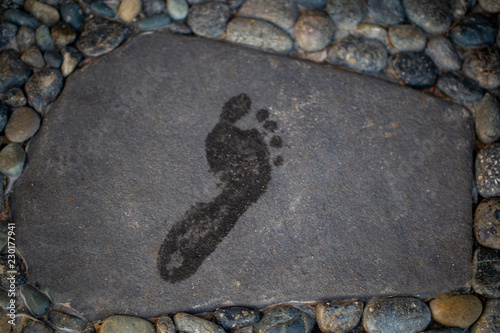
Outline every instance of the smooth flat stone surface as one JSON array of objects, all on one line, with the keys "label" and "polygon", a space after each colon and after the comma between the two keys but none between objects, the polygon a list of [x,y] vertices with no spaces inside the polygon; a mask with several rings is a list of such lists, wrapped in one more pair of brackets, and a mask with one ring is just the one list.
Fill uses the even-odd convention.
[{"label": "smooth flat stone surface", "polygon": [[18,247],[29,264],[30,276],[58,302],[68,302],[91,320],[101,319],[111,314],[133,314],[148,317],[161,313],[181,311],[199,311],[234,305],[258,307],[280,302],[390,295],[433,295],[469,284],[471,268],[472,236],[471,219],[472,131],[469,116],[461,107],[414,90],[326,66],[268,54],[223,43],[159,32],[139,37],[69,77],[60,97],[48,112],[40,130],[29,145],[27,166],[12,195],[12,208],[18,231]]}]

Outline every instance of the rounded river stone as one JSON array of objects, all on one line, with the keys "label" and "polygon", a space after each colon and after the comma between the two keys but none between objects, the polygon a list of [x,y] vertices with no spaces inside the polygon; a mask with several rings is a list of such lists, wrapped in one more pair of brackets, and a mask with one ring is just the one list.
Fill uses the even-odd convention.
[{"label": "rounded river stone", "polygon": [[96,57],[110,52],[123,42],[129,33],[129,28],[118,22],[105,19],[101,17],[96,17],[86,22],[80,35],[77,40],[76,45],[81,52],[90,57]]},{"label": "rounded river stone", "polygon": [[440,294],[433,300],[429,304],[432,316],[434,320],[443,325],[451,327],[459,327],[463,329],[469,327],[478,319],[482,312],[482,304],[479,298],[475,295],[455,294],[450,292]]},{"label": "rounded river stone", "polygon": [[363,303],[358,301],[350,302],[345,303],[341,302],[332,302],[320,303],[316,308],[316,320],[321,332],[330,333],[347,333],[352,331],[359,323],[361,319],[363,311]]},{"label": "rounded river stone", "polygon": [[328,57],[331,62],[336,65],[344,66],[358,70],[368,72],[378,72],[385,68],[387,63],[387,51],[384,45],[380,42],[376,40],[352,35],[335,42],[328,48]]}]

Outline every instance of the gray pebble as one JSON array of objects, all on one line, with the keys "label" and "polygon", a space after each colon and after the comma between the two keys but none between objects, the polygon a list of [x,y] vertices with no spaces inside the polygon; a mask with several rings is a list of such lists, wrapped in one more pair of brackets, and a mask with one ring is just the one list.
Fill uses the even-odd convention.
[{"label": "gray pebble", "polygon": [[495,89],[500,87],[500,64],[500,49],[496,47],[488,47],[490,48],[485,48],[473,50],[463,59],[463,74],[479,83],[483,88],[490,89]]},{"label": "gray pebble", "polygon": [[486,301],[485,306],[483,312],[481,316],[475,324],[471,327],[470,333],[496,333],[500,332],[500,299],[490,299]]},{"label": "gray pebble", "polygon": [[190,35],[192,32],[189,26],[184,22],[175,21],[166,27],[167,31],[168,30],[178,34],[186,35]]},{"label": "gray pebble", "polygon": [[63,57],[63,60],[61,68],[61,72],[64,77],[66,77],[72,73],[75,70],[82,58],[82,54],[75,48],[70,46],[66,46],[61,52]]},{"label": "gray pebble", "polygon": [[[2,96],[1,100],[8,106],[12,108],[20,107],[26,105],[27,101],[23,91],[19,88],[15,87],[11,88],[5,92]],[[4,129],[1,127],[0,131]]]},{"label": "gray pebble", "polygon": [[37,44],[43,52],[52,51],[56,50],[55,49],[54,43],[53,43],[49,28],[45,25],[40,25],[36,30],[35,37],[36,35],[36,40]]},{"label": "gray pebble", "polygon": [[22,173],[24,165],[25,159],[25,153],[23,149],[19,144],[15,143],[11,143],[4,147],[0,152],[0,171],[7,177],[16,178]]},{"label": "gray pebble", "polygon": [[62,331],[77,331],[79,332],[84,330],[87,326],[88,322],[83,318],[69,313],[54,309],[51,309],[47,315],[47,319],[53,327]]},{"label": "gray pebble", "polygon": [[104,320],[101,326],[100,333],[156,333],[155,329],[152,323],[144,319],[138,317],[123,315],[112,315]]},{"label": "gray pebble", "polygon": [[475,122],[476,133],[480,141],[486,144],[494,142],[500,139],[500,104],[496,97],[490,93],[486,93],[480,101],[473,106]]},{"label": "gray pebble", "polygon": [[63,59],[62,55],[58,52],[54,51],[49,51],[44,54],[44,58],[45,62],[51,67],[54,68],[60,68],[60,67],[62,63]]},{"label": "gray pebble", "polygon": [[[3,103],[0,103],[0,132],[3,131],[8,121],[8,110],[7,106]],[[0,179],[1,180],[3,185],[3,179]],[[0,251],[3,247],[3,245],[0,249]],[[1,203],[0,205],[1,207]]]},{"label": "gray pebble", "polygon": [[163,0],[146,0],[142,1],[142,9],[146,16],[151,16],[161,14],[165,12],[166,6],[166,2]]},{"label": "gray pebble", "polygon": [[78,3],[72,1],[63,3],[60,7],[61,19],[65,22],[69,24],[75,31],[79,31],[83,23],[83,11],[81,7]]},{"label": "gray pebble", "polygon": [[366,305],[364,310],[362,322],[365,329],[368,333],[389,333],[412,332],[418,332],[423,330],[427,327],[431,320],[431,315],[430,310],[425,303],[415,298],[407,297],[396,297],[394,298],[375,298],[370,300]]},{"label": "gray pebble", "polygon": [[500,182],[498,182],[500,175],[500,163],[497,162],[500,160],[500,143],[493,143],[486,146],[480,150],[476,157],[475,166],[476,188],[480,195],[487,198],[492,197],[500,196]]},{"label": "gray pebble", "polygon": [[46,325],[41,321],[27,316],[21,316],[16,319],[16,327],[20,330],[17,332],[24,333],[52,333],[54,332],[51,328]]},{"label": "gray pebble", "polygon": [[163,315],[158,318],[157,317],[156,328],[157,333],[174,333],[176,332],[175,325],[171,318],[167,315]]},{"label": "gray pebble", "polygon": [[449,4],[452,14],[452,16],[456,19],[457,19],[461,18],[475,6],[476,2],[476,0],[449,0]]},{"label": "gray pebble", "polygon": [[314,319],[306,313],[296,308],[289,306],[280,306],[264,311],[262,320],[254,326],[254,332],[257,333],[290,332],[300,332],[309,333],[313,330],[315,323]]},{"label": "gray pebble", "polygon": [[189,7],[186,1],[187,0],[167,0],[167,9],[169,14],[172,19],[177,20],[184,20],[187,16]]},{"label": "gray pebble", "polygon": [[50,26],[54,24],[60,20],[60,16],[58,11],[53,7],[38,1],[34,0],[25,0],[24,5],[24,9],[35,18],[44,24]]},{"label": "gray pebble", "polygon": [[450,37],[454,44],[464,48],[477,48],[489,46],[495,43],[496,37],[498,30],[496,24],[488,17],[482,14],[473,14],[460,21],[450,32]]},{"label": "gray pebble", "polygon": [[455,102],[464,106],[479,101],[483,96],[484,92],[482,88],[473,81],[469,79],[464,78],[457,74],[453,73],[445,73],[439,77],[436,84],[437,88],[447,96],[451,98]]},{"label": "gray pebble", "polygon": [[167,14],[160,14],[156,15],[153,15],[139,21],[138,24],[138,28],[141,30],[154,30],[162,28],[170,24],[172,20],[171,19]]},{"label": "gray pebble", "polygon": [[370,23],[361,23],[356,27],[355,32],[357,34],[370,39],[374,39],[378,40],[384,44],[385,45],[389,44],[388,43],[388,35],[387,30],[383,27],[376,24]]},{"label": "gray pebble", "polygon": [[38,68],[42,68],[45,66],[45,62],[43,57],[38,47],[32,47],[21,55],[21,60],[26,64],[31,67]]},{"label": "gray pebble", "polygon": [[[246,0],[227,0],[227,2],[231,10],[235,10],[241,6],[245,1]],[[319,0],[322,1],[324,0]]]},{"label": "gray pebble", "polygon": [[86,22],[80,35],[77,40],[76,45],[81,52],[87,56],[92,57],[97,57],[110,52],[123,42],[129,33],[129,28],[118,22],[108,20],[101,17],[96,17]]},{"label": "gray pebble", "polygon": [[475,292],[489,298],[500,298],[500,256],[498,252],[494,250],[480,247],[474,251],[473,266],[472,286]]},{"label": "gray pebble", "polygon": [[1,23],[0,26],[0,48],[8,44],[10,40],[14,38],[18,29],[19,28],[15,25],[10,23]]},{"label": "gray pebble", "polygon": [[36,111],[29,107],[21,107],[13,110],[11,115],[5,128],[5,134],[8,139],[12,142],[21,143],[27,140],[33,136],[38,130],[40,126],[40,117]]},{"label": "gray pebble", "polygon": [[20,52],[24,52],[36,44],[35,33],[35,31],[31,28],[26,26],[22,26],[18,29],[17,33],[16,38],[17,45]]},{"label": "gray pebble", "polygon": [[107,5],[105,1],[98,0],[94,1],[93,1],[90,8],[91,8],[92,12],[98,15],[109,18],[115,18],[116,16],[116,12],[114,9]]},{"label": "gray pebble", "polygon": [[290,33],[293,28],[298,15],[298,9],[294,1],[280,0],[246,0],[241,7],[238,13],[239,16],[261,19],[272,23]]},{"label": "gray pebble", "polygon": [[[9,297],[8,293],[6,290],[0,289],[0,308],[4,310],[6,310],[9,305],[10,305],[10,301],[11,297]],[[4,247],[7,243],[7,236],[5,235],[1,238],[5,240],[5,242]],[[16,298],[16,303],[18,303],[17,300]],[[1,176],[2,178],[4,177],[2,176]]]},{"label": "gray pebble", "polygon": [[419,332],[422,333],[464,333],[464,331],[463,329],[455,328],[448,328],[450,329],[436,330],[427,330],[423,332]]},{"label": "gray pebble", "polygon": [[450,11],[445,1],[441,0],[402,0],[406,15],[409,21],[417,25],[427,32],[431,34],[443,33],[447,30],[451,23]]},{"label": "gray pebble", "polygon": [[480,6],[486,11],[492,13],[499,13],[500,11],[500,2],[497,0],[478,0]]},{"label": "gray pebble", "polygon": [[196,316],[181,312],[174,315],[173,319],[175,323],[176,329],[181,332],[206,333],[225,333],[224,329],[220,326],[212,322]]},{"label": "gray pebble", "polygon": [[325,8],[326,6],[327,0],[297,0],[297,3],[302,6],[309,9],[320,10]]},{"label": "gray pebble", "polygon": [[29,77],[31,72],[28,66],[21,61],[17,52],[11,49],[5,49],[0,52],[0,64],[3,64],[0,67],[0,93],[4,92],[10,88],[15,87],[22,87]]},{"label": "gray pebble", "polygon": [[227,31],[226,40],[236,43],[258,48],[263,50],[276,52],[285,54],[291,51],[293,46],[292,41],[286,32],[274,25],[263,20],[239,17],[237,17],[230,21],[227,27]]},{"label": "gray pebble", "polygon": [[227,21],[231,14],[230,10],[227,4],[217,1],[210,1],[199,4],[193,5],[189,10],[187,19],[187,23],[194,33],[203,37],[214,38],[218,38],[225,32]]},{"label": "gray pebble", "polygon": [[327,15],[319,11],[305,11],[300,16],[295,25],[294,30],[295,39],[299,47],[308,52],[315,52],[324,49],[330,42],[334,34],[334,25]]},{"label": "gray pebble", "polygon": [[217,322],[227,331],[231,331],[248,327],[250,327],[260,321],[260,316],[258,312],[252,309],[241,307],[231,307],[229,308],[217,309],[215,312],[215,317]]},{"label": "gray pebble", "polygon": [[60,71],[56,69],[44,69],[31,76],[25,85],[25,90],[29,103],[34,109],[40,113],[44,111],[47,106],[57,98],[62,89],[64,80]]},{"label": "gray pebble", "polygon": [[423,31],[419,27],[412,25],[397,25],[390,28],[388,34],[391,42],[394,47],[400,51],[405,52],[419,52],[424,50],[426,43],[426,37]]},{"label": "gray pebble", "polygon": [[392,59],[390,63],[396,74],[405,84],[413,88],[422,89],[432,87],[437,78],[438,72],[436,67],[430,58],[422,53],[406,52],[408,53],[397,53]]},{"label": "gray pebble", "polygon": [[485,199],[477,206],[474,216],[474,233],[479,244],[483,246],[495,249],[500,249],[500,199],[496,198],[491,198],[489,199]]},{"label": "gray pebble", "polygon": [[344,66],[358,70],[368,72],[378,72],[385,68],[387,63],[387,51],[383,44],[376,40],[353,36],[352,35],[335,42],[328,48],[328,58],[334,65]]},{"label": "gray pebble", "polygon": [[20,289],[20,293],[28,309],[34,317],[42,317],[48,312],[50,304],[50,299],[43,293],[39,290],[28,284],[24,284]]},{"label": "gray pebble", "polygon": [[429,40],[426,47],[425,54],[429,56],[439,68],[443,70],[454,71],[458,71],[462,66],[462,61],[457,51],[449,39],[444,36],[439,36]]},{"label": "gray pebble", "polygon": [[364,0],[328,0],[326,8],[327,13],[335,24],[337,28],[347,28],[347,29],[355,27],[358,24],[365,18],[367,12],[366,5]]},{"label": "gray pebble", "polygon": [[17,25],[18,26],[27,26],[33,29],[35,29],[39,26],[39,22],[33,17],[29,15],[23,11],[15,9],[8,9],[4,14],[4,20],[7,22],[13,23]]},{"label": "gray pebble", "polygon": [[352,331],[360,322],[363,311],[363,303],[356,301],[354,302],[349,302],[345,303],[337,302],[332,302],[320,303],[316,308],[316,320],[322,333],[347,333]]},{"label": "gray pebble", "polygon": [[51,36],[55,46],[58,51],[63,48],[67,45],[73,43],[76,39],[77,35],[73,29],[68,23],[64,22],[57,22],[51,29]]},{"label": "gray pebble", "polygon": [[398,24],[404,21],[405,15],[403,6],[400,0],[368,0],[367,6],[369,11],[376,20],[384,24],[391,25]]}]

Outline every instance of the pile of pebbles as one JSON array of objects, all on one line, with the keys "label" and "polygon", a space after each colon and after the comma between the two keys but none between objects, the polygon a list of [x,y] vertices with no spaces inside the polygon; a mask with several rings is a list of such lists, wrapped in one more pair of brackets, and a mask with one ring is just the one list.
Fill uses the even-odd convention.
[{"label": "pile of pebbles", "polygon": [[435,299],[423,300],[411,297],[373,298],[368,300],[335,301],[304,305],[285,305],[259,310],[237,307],[218,309],[211,313],[193,315],[185,313],[146,319],[131,316],[115,315],[98,322],[90,323],[74,309],[52,302],[49,296],[29,281],[25,265],[19,256],[17,262],[17,316],[15,330],[8,322],[10,282],[4,276],[8,263],[6,252],[6,225],[0,223],[0,266],[0,308],[0,332],[96,332],[226,332],[424,332],[500,332],[500,141],[500,104],[498,100],[500,83],[500,0],[490,0],[194,0],[3,0],[0,6],[0,156],[1,195],[7,194],[16,178],[21,175],[26,158],[26,145],[39,128],[41,120],[61,91],[66,77],[92,59],[108,53],[133,36],[143,31],[162,29],[177,33],[227,41],[268,51],[330,64],[373,75],[447,98],[468,108],[474,117],[476,130],[475,189],[473,205],[477,206],[474,221],[476,249],[473,255],[472,288],[438,295]]}]

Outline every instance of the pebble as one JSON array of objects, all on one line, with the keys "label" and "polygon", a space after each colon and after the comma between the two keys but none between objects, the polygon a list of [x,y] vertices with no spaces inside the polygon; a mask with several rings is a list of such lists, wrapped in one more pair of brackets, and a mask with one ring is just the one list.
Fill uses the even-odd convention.
[{"label": "pebble", "polygon": [[326,10],[331,19],[335,24],[337,28],[342,29],[348,29],[353,28],[362,21],[365,17],[367,12],[366,5],[364,0],[328,0]]},{"label": "pebble", "polygon": [[237,17],[230,21],[227,27],[227,31],[226,40],[236,43],[258,48],[263,50],[276,52],[285,54],[291,51],[293,45],[292,41],[286,32],[274,25],[263,20],[239,17]]},{"label": "pebble", "polygon": [[174,333],[176,332],[175,325],[170,317],[166,315],[163,315],[158,318],[156,322],[156,329],[157,333]]},{"label": "pebble", "polygon": [[58,68],[61,66],[63,59],[62,55],[58,52],[54,51],[49,51],[44,54],[45,63],[46,62],[50,67],[54,68]]},{"label": "pebble", "polygon": [[437,81],[436,86],[439,90],[449,97],[455,102],[464,106],[478,101],[483,97],[484,92],[482,88],[473,81],[454,73],[445,73],[440,76]]},{"label": "pebble", "polygon": [[59,22],[51,28],[51,36],[55,46],[58,50],[63,48],[67,45],[73,43],[76,39],[77,35],[73,29],[68,23],[64,22]]},{"label": "pebble", "polygon": [[8,44],[10,40],[14,38],[18,29],[16,25],[9,23],[1,23],[0,26],[0,48]]},{"label": "pebble", "polygon": [[458,19],[462,17],[475,6],[476,2],[476,0],[449,0],[449,4],[452,14],[452,16],[456,19]]},{"label": "pebble", "polygon": [[53,7],[38,1],[34,0],[25,0],[24,5],[24,9],[35,18],[43,24],[50,26],[54,24],[60,20],[60,16],[58,11]]},{"label": "pebble", "polygon": [[474,219],[474,231],[477,242],[483,246],[496,249],[500,249],[500,199],[491,198],[489,199],[484,199],[478,206],[475,212]]},{"label": "pebble", "polygon": [[477,333],[500,332],[500,299],[490,299],[486,301],[483,313],[477,322],[471,327],[470,333]]},{"label": "pebble", "polygon": [[254,326],[254,333],[290,332],[300,332],[309,333],[313,330],[315,323],[314,319],[306,313],[294,307],[288,306],[280,306],[264,311],[262,320]]},{"label": "pebble", "polygon": [[419,332],[425,329],[431,321],[431,314],[429,309],[425,303],[415,298],[407,297],[396,297],[394,298],[376,298],[369,300],[365,307],[362,320],[362,324],[368,333],[388,333],[411,332]]},{"label": "pebble", "polygon": [[445,32],[447,30],[451,23],[450,11],[445,1],[441,0],[402,0],[402,1],[408,21],[419,26],[425,31],[431,34],[436,34]]},{"label": "pebble", "polygon": [[331,63],[341,66],[345,66],[354,69],[367,72],[378,72],[385,68],[387,63],[387,51],[383,44],[376,40],[353,36],[352,35],[335,42],[328,48],[328,57]]},{"label": "pebble", "polygon": [[16,325],[19,329],[19,332],[24,333],[52,333],[54,332],[51,328],[46,325],[41,321],[24,315],[25,316],[19,316],[16,321]]},{"label": "pebble", "polygon": [[175,33],[181,34],[184,35],[190,35],[192,32],[188,25],[184,22],[173,21],[170,25],[168,25],[166,29]]},{"label": "pebble", "polygon": [[141,7],[141,1],[139,0],[121,0],[121,2],[118,11],[118,17],[122,20],[126,22],[130,22],[135,19],[136,16],[140,13]]},{"label": "pebble", "polygon": [[489,46],[495,43],[496,37],[498,30],[496,24],[488,17],[482,14],[472,14],[457,24],[449,33],[452,42],[457,45],[464,48],[477,48]]},{"label": "pebble", "polygon": [[3,64],[0,67],[0,93],[4,92],[10,88],[15,87],[22,87],[29,77],[31,72],[28,66],[21,61],[17,52],[11,49],[5,49],[0,52],[0,64]]},{"label": "pebble", "polygon": [[494,197],[500,195],[500,185],[497,180],[500,175],[500,164],[497,162],[500,158],[500,143],[492,143],[480,150],[476,157],[475,164],[476,188],[480,195],[484,197]]},{"label": "pebble", "polygon": [[419,52],[424,50],[426,43],[426,37],[422,29],[416,26],[412,25],[397,25],[390,28],[388,34],[391,42],[394,47],[400,51],[405,52]]},{"label": "pebble", "polygon": [[188,5],[186,1],[187,0],[167,0],[167,9],[169,14],[172,19],[177,20],[183,20],[187,17],[188,9]]},{"label": "pebble", "polygon": [[34,317],[41,317],[45,315],[48,311],[50,306],[50,299],[43,293],[29,284],[24,284],[20,289],[20,293],[28,309]]},{"label": "pebble", "polygon": [[187,18],[187,23],[194,33],[202,37],[217,38],[221,36],[226,31],[226,24],[231,14],[228,5],[222,2],[215,1],[213,2],[206,2],[199,4],[193,5],[189,10]]},{"label": "pebble", "polygon": [[[486,144],[494,142],[500,139],[500,104],[497,98],[493,95],[487,92],[484,97],[477,103],[473,106],[474,113],[476,133],[480,141]],[[480,243],[482,242],[478,239]]]},{"label": "pebble", "polygon": [[[67,332],[68,331],[75,331],[79,332],[85,330],[88,324],[86,320],[78,316],[55,309],[51,309],[47,315],[47,319],[56,329]],[[102,328],[101,329],[101,333],[103,333]]]},{"label": "pebble", "polygon": [[[0,152],[0,171],[7,177],[15,178],[19,176],[22,172],[25,160],[25,153],[21,145],[15,143],[11,143],[4,147]],[[5,287],[5,282],[1,282],[2,287]],[[0,262],[2,259],[0,256]],[[4,261],[7,262],[7,260]]]},{"label": "pebble", "polygon": [[388,43],[388,37],[387,30],[383,27],[376,24],[370,23],[361,23],[356,27],[355,32],[357,34],[367,38],[379,40],[381,42],[385,45],[389,44]]},{"label": "pebble", "polygon": [[103,1],[99,0],[92,2],[91,7],[92,12],[96,13],[95,14],[109,18],[115,18],[116,14],[116,12]]},{"label": "pebble", "polygon": [[34,18],[26,13],[20,10],[14,9],[8,9],[4,14],[4,20],[11,23],[15,24],[18,26],[26,26],[35,29],[39,26],[39,22]]},{"label": "pebble", "polygon": [[[19,256],[15,255],[14,259],[10,258],[7,253],[0,254],[0,287],[7,291],[12,287],[17,288],[25,284],[28,279],[26,266],[23,260]],[[6,176],[11,177],[3,172],[6,171],[14,171],[14,168],[19,167],[21,156],[24,166],[25,153],[21,146],[15,143],[9,144],[0,151],[0,171]],[[13,276],[16,278],[13,287],[9,277]],[[22,166],[21,164],[19,173],[14,177],[18,177],[22,170]],[[12,260],[14,260],[15,264],[12,264]],[[11,273],[13,271],[16,273]]]},{"label": "pebble", "polygon": [[44,111],[47,106],[57,98],[62,89],[64,80],[60,71],[56,69],[44,69],[31,76],[25,85],[25,90],[29,103],[34,109],[40,113]]},{"label": "pebble", "polygon": [[[4,129],[8,121],[8,110],[5,104],[4,103],[0,103],[0,133]],[[4,248],[2,247],[6,244],[0,244],[1,245],[0,250]],[[0,237],[3,241],[3,232]]]},{"label": "pebble", "polygon": [[437,295],[435,299],[430,302],[429,305],[433,319],[440,324],[451,327],[458,327],[463,329],[472,325],[480,316],[482,312],[482,303],[477,296],[465,294],[455,294],[450,292]]},{"label": "pebble", "polygon": [[[10,303],[11,296],[10,298],[6,290],[0,289],[0,308],[4,310],[6,310]],[[7,236],[5,236],[5,244],[7,244]],[[16,303],[18,303],[17,300],[16,298]]]},{"label": "pebble", "polygon": [[146,16],[152,16],[164,13],[166,8],[166,2],[163,0],[144,0],[142,3],[142,9]]},{"label": "pebble", "polygon": [[472,285],[475,292],[489,298],[500,298],[500,279],[498,278],[500,275],[500,254],[494,250],[480,247],[474,252]]},{"label": "pebble", "polygon": [[[227,0],[228,6],[229,4],[230,9],[235,10],[239,8],[245,1],[246,0]],[[318,1],[322,1],[324,0],[320,0]],[[311,0],[314,1],[316,0]]]},{"label": "pebble", "polygon": [[63,60],[61,68],[61,72],[64,77],[66,77],[72,73],[76,68],[82,58],[82,54],[75,48],[70,46],[64,48],[61,52],[63,57]]},{"label": "pebble", "polygon": [[327,0],[297,0],[297,3],[302,6],[306,8],[316,10],[320,10],[325,8],[327,3]]},{"label": "pebble", "polygon": [[274,24],[286,31],[291,32],[297,19],[298,13],[298,9],[294,1],[282,0],[246,0],[241,7],[238,14],[240,16],[265,20]]},{"label": "pebble", "polygon": [[363,303],[357,301],[348,303],[332,302],[320,303],[316,308],[316,319],[318,326],[323,333],[347,333],[352,331],[360,322],[363,311]]},{"label": "pebble", "polygon": [[159,29],[168,25],[171,23],[171,18],[166,14],[158,14],[160,15],[156,15],[145,18],[138,22],[138,28],[141,30],[154,30]]},{"label": "pebble", "polygon": [[152,323],[144,319],[138,317],[122,315],[114,315],[106,318],[103,322],[99,333],[156,333],[155,329]]},{"label": "pebble", "polygon": [[429,56],[438,67],[443,70],[454,71],[458,71],[462,66],[462,61],[457,51],[454,47],[450,40],[444,36],[439,36],[429,40],[426,47],[425,54]]},{"label": "pebble", "polygon": [[188,332],[221,333],[225,333],[224,329],[220,326],[212,322],[196,316],[181,312],[176,314],[173,318],[177,331],[184,332]]},{"label": "pebble", "polygon": [[37,44],[43,52],[52,51],[56,50],[48,27],[44,25],[40,25],[36,30],[36,40]]},{"label": "pebble", "polygon": [[29,107],[21,107],[13,110],[11,115],[5,128],[5,134],[8,139],[12,142],[21,143],[27,140],[33,136],[38,130],[40,126],[40,117],[36,111]]},{"label": "pebble", "polygon": [[437,68],[429,57],[422,53],[407,52],[409,53],[397,53],[392,59],[391,64],[397,76],[408,86],[419,89],[425,89],[433,86],[438,74]]},{"label": "pebble", "polygon": [[392,25],[399,24],[403,22],[405,18],[404,8],[400,0],[368,0],[367,6],[370,13],[376,20],[384,24],[388,25]]},{"label": "pebble", "polygon": [[255,324],[260,321],[260,316],[258,312],[252,309],[241,307],[231,307],[229,308],[217,309],[215,312],[215,316],[216,320],[226,331],[230,331],[244,328],[249,327]]},{"label": "pebble", "polygon": [[118,22],[112,21],[100,17],[96,17],[86,22],[80,35],[77,40],[76,45],[81,52],[87,56],[92,57],[97,57],[110,52],[123,42],[129,33],[129,28]]},{"label": "pebble", "polygon": [[45,62],[43,57],[38,47],[33,47],[24,53],[23,53],[20,58],[23,62],[29,66],[36,68],[42,68],[45,66]]},{"label": "pebble", "polygon": [[[19,88],[15,87],[11,88],[5,92],[2,96],[2,101],[8,106],[12,108],[20,107],[26,105],[27,101],[23,91]],[[2,118],[0,115],[0,123],[2,122]],[[1,127],[0,132],[4,129]]]},{"label": "pebble", "polygon": [[295,39],[299,47],[308,52],[314,52],[322,50],[329,44],[333,37],[334,33],[334,26],[332,22],[325,13],[318,11],[306,11],[301,14],[295,25],[294,30]]},{"label": "pebble", "polygon": [[35,33],[35,31],[31,28],[26,26],[22,26],[18,29],[17,33],[16,38],[17,45],[20,52],[24,52],[36,44]]},{"label": "pebble", "polygon": [[463,74],[479,83],[483,88],[490,89],[495,89],[500,87],[500,64],[500,49],[496,47],[488,47],[490,48],[485,48],[474,50],[465,57],[463,63]]},{"label": "pebble", "polygon": [[478,0],[480,6],[486,11],[492,13],[499,13],[500,11],[500,2],[497,0]]}]

